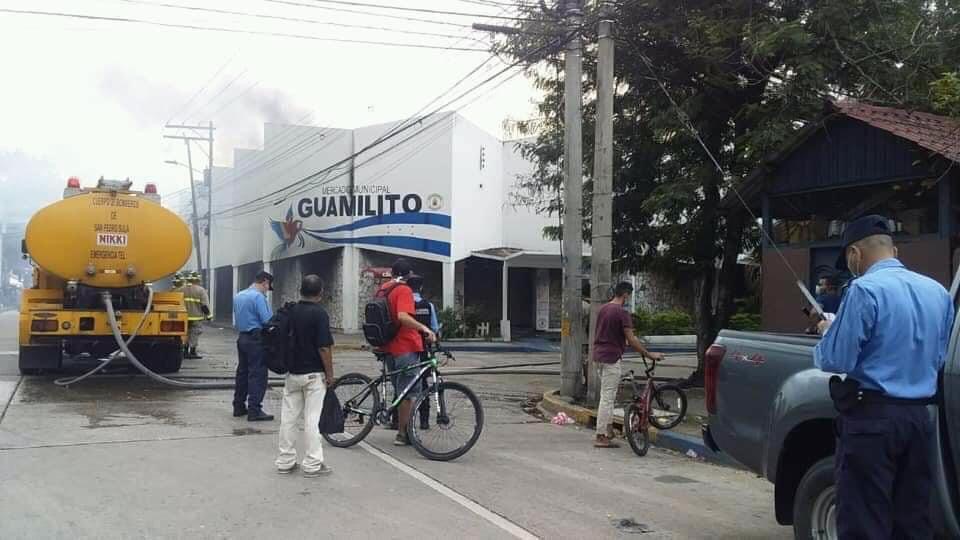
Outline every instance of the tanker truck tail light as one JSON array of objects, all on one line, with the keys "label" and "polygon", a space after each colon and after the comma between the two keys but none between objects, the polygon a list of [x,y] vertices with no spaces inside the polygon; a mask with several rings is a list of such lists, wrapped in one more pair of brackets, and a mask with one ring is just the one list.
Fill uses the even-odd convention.
[{"label": "tanker truck tail light", "polygon": [[58,321],[55,319],[37,319],[31,321],[31,331],[36,332],[56,332],[59,327]]},{"label": "tanker truck tail light", "polygon": [[145,186],[144,193],[149,194],[157,194],[158,191],[156,183],[147,183]]},{"label": "tanker truck tail light", "polygon": [[79,189],[81,188],[80,181],[78,177],[73,176],[68,179],[67,183],[67,187],[73,189]]},{"label": "tanker truck tail light", "polygon": [[161,332],[183,332],[185,329],[185,323],[182,321],[161,321]]}]

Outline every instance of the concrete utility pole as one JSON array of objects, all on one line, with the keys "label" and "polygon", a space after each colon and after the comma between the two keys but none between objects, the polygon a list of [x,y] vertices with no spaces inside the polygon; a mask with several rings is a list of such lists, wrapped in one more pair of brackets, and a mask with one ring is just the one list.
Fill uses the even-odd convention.
[{"label": "concrete utility pole", "polygon": [[[213,226],[212,221],[212,186],[213,164],[213,137],[214,129],[212,121],[207,126],[201,125],[194,126],[190,125],[180,125],[166,124],[166,129],[183,129],[197,131],[207,131],[207,137],[199,137],[179,135],[164,135],[164,138],[184,140],[187,146],[193,210],[192,211],[194,223],[194,241],[197,254],[198,270],[201,274],[203,287],[209,291],[213,276],[211,252],[211,239]],[[197,197],[194,180],[190,145],[192,141],[208,143],[208,148],[207,197],[207,233],[206,256],[209,268],[204,268],[201,262],[201,255],[202,247],[199,237],[199,218],[197,204]]]},{"label": "concrete utility pole", "polygon": [[581,116],[582,94],[582,65],[580,31],[582,15],[581,0],[566,0],[565,15],[568,28],[571,35],[565,55],[565,138],[564,215],[562,235],[563,259],[563,317],[561,331],[561,395],[572,398],[581,394],[583,328],[581,283],[582,279],[582,120]]},{"label": "concrete utility pole", "polygon": [[[592,358],[598,311],[609,298],[612,279],[612,222],[613,182],[613,109],[614,87],[614,49],[612,8],[606,0],[597,0],[601,15],[598,30],[597,85],[592,224],[591,306],[589,341],[590,358]],[[588,378],[588,401],[592,403],[599,400],[600,381],[591,368]]]},{"label": "concrete utility pole", "polygon": [[[188,161],[188,168],[190,180],[193,222],[194,242],[195,247],[198,271],[202,272],[203,268],[201,253],[201,249],[199,231],[199,223],[197,207],[197,200],[192,163],[191,142],[189,140],[185,141]],[[204,285],[206,285],[206,281],[204,278]]]},{"label": "concrete utility pole", "polygon": [[212,297],[213,292],[210,288],[214,281],[214,270],[211,252],[211,248],[213,225],[212,203],[213,183],[213,155],[214,151],[213,144],[213,122],[209,120],[208,143],[208,165],[206,182],[207,190],[207,233],[206,256],[209,269],[206,278],[205,286]]}]

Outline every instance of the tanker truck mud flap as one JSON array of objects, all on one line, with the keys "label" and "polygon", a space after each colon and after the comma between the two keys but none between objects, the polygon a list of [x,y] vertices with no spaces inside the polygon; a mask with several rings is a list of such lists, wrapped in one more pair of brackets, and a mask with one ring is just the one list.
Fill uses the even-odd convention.
[{"label": "tanker truck mud flap", "polygon": [[180,370],[184,357],[184,352],[180,341],[165,340],[161,342],[146,342],[141,338],[129,345],[131,351],[136,357],[141,362],[151,371],[164,374],[175,373]]},{"label": "tanker truck mud flap", "polygon": [[19,351],[19,370],[22,375],[34,375],[46,370],[57,370],[61,368],[62,360],[62,352],[60,344],[36,344],[20,346]]}]

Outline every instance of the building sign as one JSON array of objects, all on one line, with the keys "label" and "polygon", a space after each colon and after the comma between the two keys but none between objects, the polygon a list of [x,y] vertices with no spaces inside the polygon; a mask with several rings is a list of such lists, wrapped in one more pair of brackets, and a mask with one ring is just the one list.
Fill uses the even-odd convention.
[{"label": "building sign", "polygon": [[390,184],[378,184],[350,186],[342,185],[324,186],[291,200],[282,220],[270,219],[269,223],[275,242],[280,241],[273,253],[275,258],[293,254],[341,245],[356,245],[388,252],[430,258],[449,258],[451,220],[444,197],[435,191],[437,186],[423,186],[418,190],[415,182],[403,182],[414,186],[398,189]]}]

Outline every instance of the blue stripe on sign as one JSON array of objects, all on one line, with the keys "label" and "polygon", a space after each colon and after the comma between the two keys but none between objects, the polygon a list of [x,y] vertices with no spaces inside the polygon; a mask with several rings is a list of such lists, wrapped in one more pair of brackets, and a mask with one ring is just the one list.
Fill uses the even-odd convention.
[{"label": "blue stripe on sign", "polygon": [[330,238],[316,234],[312,231],[304,231],[308,236],[323,242],[333,244],[367,244],[421,252],[444,256],[450,256],[450,244],[447,242],[403,236],[392,236],[386,235],[349,238]]},{"label": "blue stripe on sign", "polygon": [[451,228],[451,218],[449,215],[433,213],[417,212],[412,213],[395,213],[369,217],[347,224],[325,229],[303,229],[307,232],[321,234],[355,230],[385,224],[410,224],[431,225],[449,229]]}]

